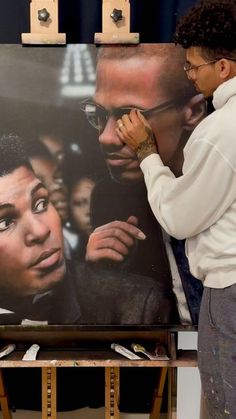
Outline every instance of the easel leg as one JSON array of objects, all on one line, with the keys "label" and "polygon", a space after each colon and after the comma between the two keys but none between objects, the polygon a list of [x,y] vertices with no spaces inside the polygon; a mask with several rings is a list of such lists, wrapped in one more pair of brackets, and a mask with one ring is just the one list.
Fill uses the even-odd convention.
[{"label": "easel leg", "polygon": [[154,391],[154,396],[152,408],[150,415],[150,419],[160,419],[160,415],[162,400],[164,387],[166,380],[168,368],[167,367],[158,368],[160,369],[160,374],[157,386]]},{"label": "easel leg", "polygon": [[0,402],[2,413],[3,419],[12,419],[12,415],[10,410],[9,407],[8,399],[5,388],[4,382],[3,373],[2,369],[0,369]]},{"label": "easel leg", "polygon": [[120,376],[120,372],[119,368],[115,367],[106,367],[105,370],[105,419],[119,419],[120,415],[119,414],[119,392]]},{"label": "easel leg", "polygon": [[171,368],[168,368],[168,419],[177,419],[177,368],[173,367],[169,367]]},{"label": "easel leg", "polygon": [[51,368],[42,367],[42,419],[56,419],[56,369],[55,367]]}]

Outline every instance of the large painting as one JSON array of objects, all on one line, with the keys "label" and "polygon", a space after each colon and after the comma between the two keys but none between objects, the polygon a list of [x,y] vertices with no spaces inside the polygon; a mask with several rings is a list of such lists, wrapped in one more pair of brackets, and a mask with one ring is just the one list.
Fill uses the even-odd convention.
[{"label": "large painting", "polygon": [[205,116],[205,102],[183,72],[185,53],[180,47],[171,44],[145,44],[134,46],[106,46],[97,48],[93,45],[69,45],[64,48],[24,48],[18,45],[0,45],[0,132],[1,136],[0,183],[0,324],[35,325],[41,324],[105,326],[160,326],[197,324],[202,285],[190,272],[184,250],[184,242],[168,236],[157,222],[149,206],[143,176],[136,156],[116,135],[116,121],[133,108],[140,109],[148,120],[158,141],[160,156],[177,177],[181,175],[184,147],[195,127]]}]

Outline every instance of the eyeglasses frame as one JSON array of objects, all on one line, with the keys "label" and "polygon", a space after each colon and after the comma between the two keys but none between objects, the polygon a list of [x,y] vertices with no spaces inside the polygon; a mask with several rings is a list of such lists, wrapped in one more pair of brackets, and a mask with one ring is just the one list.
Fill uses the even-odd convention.
[{"label": "eyeglasses frame", "polygon": [[236,61],[236,57],[235,59],[227,57],[222,57],[210,61],[196,66],[197,65],[190,65],[190,67],[187,67],[188,63],[185,63],[184,68],[183,66],[184,71],[188,74],[192,71],[196,71],[197,72],[200,67],[201,67],[215,63],[220,60],[223,59],[231,60],[232,61]]},{"label": "eyeglasses frame", "polygon": [[[80,109],[86,114],[85,110],[84,105],[89,104],[93,105],[97,108],[99,108],[104,111],[104,114],[106,114],[106,122],[107,123],[110,117],[115,115],[116,112],[124,110],[124,115],[125,113],[129,114],[131,110],[136,109],[140,111],[144,117],[148,118],[152,116],[152,114],[159,113],[170,109],[174,107],[181,106],[181,104],[186,103],[186,99],[185,101],[181,100],[177,101],[178,100],[173,100],[167,101],[159,105],[152,108],[148,109],[145,110],[133,107],[126,107],[114,108],[113,110],[109,111],[101,105],[98,104],[91,99],[89,98],[85,98],[80,104]],[[100,130],[100,128],[91,123],[87,116],[88,121],[95,129]],[[105,125],[102,131],[105,129],[106,124],[105,123]],[[120,118],[120,114],[117,118],[118,119]]]}]

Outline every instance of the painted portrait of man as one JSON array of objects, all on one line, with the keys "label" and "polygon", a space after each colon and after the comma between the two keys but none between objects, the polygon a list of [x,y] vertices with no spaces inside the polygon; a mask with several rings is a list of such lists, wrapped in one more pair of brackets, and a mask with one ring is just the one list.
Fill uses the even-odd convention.
[{"label": "painted portrait of man", "polygon": [[[205,117],[205,101],[188,80],[183,70],[185,58],[183,49],[172,44],[141,44],[136,46],[108,46],[97,49],[93,46],[72,46],[56,51],[52,58],[48,49],[22,50],[15,46],[2,47],[5,60],[1,65],[1,77],[9,88],[0,96],[1,122],[1,134],[13,141],[12,131],[20,135],[29,158],[28,164],[15,166],[9,140],[2,143],[12,167],[10,173],[0,175],[0,208],[2,215],[0,221],[1,248],[0,267],[0,306],[2,323],[20,323],[26,319],[57,324],[127,325],[196,324],[202,287],[190,274],[184,252],[184,245],[167,236],[154,217],[148,203],[143,178],[136,155],[120,139],[116,132],[116,121],[133,108],[140,110],[148,120],[156,137],[161,157],[177,177],[181,175],[184,148],[194,128]],[[76,214],[82,214],[86,228],[76,223]],[[64,287],[68,309],[61,310]],[[34,182],[41,186],[36,187],[37,194],[44,193],[47,197],[36,199]],[[25,72],[24,62],[30,59],[31,64]],[[68,268],[69,264],[70,279],[67,287]],[[53,152],[60,149],[60,157]],[[34,228],[39,235],[34,238]],[[42,217],[43,223],[36,223]]]},{"label": "painted portrait of man", "polygon": [[[95,228],[88,241],[86,258],[90,263],[108,265],[129,272],[136,272],[153,278],[163,286],[172,304],[170,323],[187,322],[196,322],[198,308],[192,311],[192,320],[186,310],[187,305],[191,307],[191,303],[183,304],[184,294],[181,279],[176,280],[173,287],[173,274],[178,275],[177,265],[181,263],[183,268],[181,274],[187,275],[196,291],[196,297],[201,290],[201,285],[194,281],[188,271],[187,262],[180,254],[181,260],[176,260],[181,246],[166,236],[150,210],[147,200],[142,173],[135,153],[121,141],[116,131],[116,121],[133,108],[138,109],[146,116],[158,141],[158,149],[165,164],[169,166],[176,176],[181,175],[183,159],[183,149],[192,131],[205,115],[205,105],[203,97],[199,95],[183,71],[185,56],[183,49],[171,44],[146,44],[133,47],[104,47],[98,52],[96,86],[93,98],[85,100],[81,107],[91,125],[96,129],[101,150],[110,176],[94,188],[91,211],[92,218]],[[172,245],[176,248],[177,252],[174,256]],[[139,228],[138,234],[134,226]]]}]

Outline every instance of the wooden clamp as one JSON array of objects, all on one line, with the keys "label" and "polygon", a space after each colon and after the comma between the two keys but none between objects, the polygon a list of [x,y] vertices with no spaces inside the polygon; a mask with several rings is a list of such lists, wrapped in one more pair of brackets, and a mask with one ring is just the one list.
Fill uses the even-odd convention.
[{"label": "wooden clamp", "polygon": [[22,44],[66,44],[66,34],[58,33],[58,0],[31,0],[30,9],[30,33],[22,33],[21,37],[22,39]]},{"label": "wooden clamp", "polygon": [[95,37],[94,42],[97,44],[135,44],[139,43],[139,33],[130,33],[130,0],[103,0],[102,19],[102,33],[95,33]]}]

